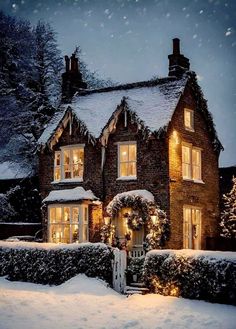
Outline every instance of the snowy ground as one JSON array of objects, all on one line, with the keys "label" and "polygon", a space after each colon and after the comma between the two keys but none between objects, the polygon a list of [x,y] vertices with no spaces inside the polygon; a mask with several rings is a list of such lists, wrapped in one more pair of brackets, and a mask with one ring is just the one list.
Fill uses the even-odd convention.
[{"label": "snowy ground", "polygon": [[173,329],[184,328],[232,329],[236,328],[236,307],[227,305],[214,304],[198,301],[153,295],[125,297],[106,287],[104,283],[95,279],[88,278],[83,275],[79,275],[60,286],[52,287],[20,282],[10,282],[0,277],[0,329],[69,329],[93,328],[116,329],[132,328],[136,329],[169,328]]}]

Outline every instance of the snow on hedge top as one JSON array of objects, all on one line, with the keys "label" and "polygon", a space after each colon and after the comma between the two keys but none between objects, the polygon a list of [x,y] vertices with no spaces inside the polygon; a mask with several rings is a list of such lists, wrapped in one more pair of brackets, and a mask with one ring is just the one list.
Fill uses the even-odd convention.
[{"label": "snow on hedge top", "polygon": [[172,256],[176,255],[177,257],[196,258],[202,257],[213,260],[222,260],[227,259],[236,262],[236,252],[224,251],[214,251],[202,250],[184,249],[178,250],[166,249],[164,250],[154,250],[150,251],[147,253],[147,257],[150,257],[158,255],[167,255]]},{"label": "snow on hedge top", "polygon": [[90,190],[85,191],[83,187],[78,187],[71,189],[57,190],[51,191],[47,197],[42,201],[45,202],[57,202],[70,201],[89,200],[98,200],[98,198],[93,194],[94,193]]},{"label": "snow on hedge top", "polygon": [[4,162],[0,162],[0,180],[17,179],[24,178],[29,176],[32,170],[32,168],[31,167],[23,166],[19,163],[15,162],[6,161]]},{"label": "snow on hedge top", "polygon": [[53,249],[51,250],[59,249],[69,249],[67,250],[82,248],[86,247],[91,248],[102,248],[106,249],[109,247],[103,243],[93,243],[89,242],[79,243],[66,244],[60,243],[62,244],[50,243],[46,243],[30,242],[18,241],[16,242],[0,241],[0,248],[7,249]]},{"label": "snow on hedge top", "polygon": [[157,131],[168,124],[178,103],[180,97],[183,92],[187,82],[187,77],[184,76],[182,79],[178,80],[171,78],[164,78],[159,80],[143,82],[108,88],[97,90],[85,91],[84,94],[79,93],[73,98],[72,103],[67,106],[63,105],[61,108],[61,114],[57,114],[51,121],[39,140],[39,144],[45,144],[48,140],[55,130],[57,125],[62,117],[69,105],[73,112],[79,120],[83,122],[92,136],[98,138],[114,112],[124,99],[130,111],[134,112],[150,131]]}]

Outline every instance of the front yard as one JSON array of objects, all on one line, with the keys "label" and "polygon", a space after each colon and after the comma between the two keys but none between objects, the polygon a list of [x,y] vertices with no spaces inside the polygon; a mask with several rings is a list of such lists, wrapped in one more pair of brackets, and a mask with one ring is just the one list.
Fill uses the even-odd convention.
[{"label": "front yard", "polygon": [[80,329],[84,328],[93,329],[123,329],[128,328],[141,329],[194,328],[199,329],[203,328],[212,329],[234,329],[236,321],[236,307],[228,305],[213,304],[204,302],[150,294],[151,295],[126,297],[105,286],[105,282],[92,278],[88,278],[84,275],[79,275],[59,286],[45,286],[38,284],[19,282],[10,282],[2,277],[0,279],[0,329]]}]

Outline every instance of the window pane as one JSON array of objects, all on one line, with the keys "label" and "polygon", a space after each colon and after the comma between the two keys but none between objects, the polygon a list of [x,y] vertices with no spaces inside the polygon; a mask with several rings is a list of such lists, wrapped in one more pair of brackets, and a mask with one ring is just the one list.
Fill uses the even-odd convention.
[{"label": "window pane", "polygon": [[68,207],[64,207],[63,220],[65,222],[70,222],[70,208]]},{"label": "window pane", "polygon": [[191,128],[191,115],[190,111],[189,111],[185,109],[184,114],[184,119],[185,127]]},{"label": "window pane", "polygon": [[128,163],[120,163],[120,175],[121,177],[126,176],[128,176]]},{"label": "window pane", "polygon": [[64,150],[64,164],[70,164],[70,151],[68,150]]},{"label": "window pane", "polygon": [[62,242],[62,233],[61,226],[59,225],[50,225],[50,241],[54,243],[57,243]]},{"label": "window pane", "polygon": [[79,221],[79,208],[77,207],[73,207],[72,210],[72,221],[78,223]]},{"label": "window pane", "polygon": [[72,157],[73,163],[73,177],[80,177],[80,179],[83,175],[84,156],[84,150],[81,148],[76,149],[72,150],[72,154],[73,158]]},{"label": "window pane", "polygon": [[55,169],[54,167],[54,180],[57,181],[55,180],[60,180],[61,178],[60,167],[56,167]]},{"label": "window pane", "polygon": [[190,147],[184,146],[182,146],[182,169],[183,173],[182,173],[184,178],[188,178],[191,179],[191,165],[190,160],[191,162],[190,151]]},{"label": "window pane", "polygon": [[56,219],[56,209],[54,208],[50,208],[49,212],[50,214],[50,222],[54,222]]},{"label": "window pane", "polygon": [[85,242],[88,241],[88,226],[89,225],[85,224],[83,226],[83,240],[81,241]]},{"label": "window pane", "polygon": [[200,180],[201,178],[201,151],[196,149],[193,149],[192,152],[192,156],[193,172],[193,179]]},{"label": "window pane", "polygon": [[129,161],[136,161],[136,146],[135,144],[133,145],[129,145]]},{"label": "window pane", "polygon": [[61,222],[62,216],[62,208],[58,207],[54,209],[56,210],[55,222],[56,221],[57,222]]},{"label": "window pane", "polygon": [[136,162],[131,162],[129,163],[128,176],[136,176]]},{"label": "window pane", "polygon": [[60,166],[61,162],[61,156],[60,152],[55,152],[55,166]]},{"label": "window pane", "polygon": [[71,174],[70,165],[65,165],[64,168],[64,175],[65,179],[70,178],[71,178]]},{"label": "window pane", "polygon": [[62,228],[62,237],[61,242],[66,243],[70,243],[70,226],[69,224],[67,225],[63,225]]},{"label": "window pane", "polygon": [[120,160],[121,162],[128,161],[128,145],[120,145]]},{"label": "window pane", "polygon": [[72,243],[77,242],[75,241],[79,241],[79,234],[78,225],[73,225],[71,226],[72,234]]},{"label": "window pane", "polygon": [[200,150],[194,149],[192,151],[192,157],[193,165],[200,165]]}]

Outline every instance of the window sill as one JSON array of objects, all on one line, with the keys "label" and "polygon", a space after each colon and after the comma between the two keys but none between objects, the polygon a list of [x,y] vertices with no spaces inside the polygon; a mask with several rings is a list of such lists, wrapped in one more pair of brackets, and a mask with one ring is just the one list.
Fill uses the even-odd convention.
[{"label": "window sill", "polygon": [[183,178],[183,181],[193,182],[194,183],[201,184],[205,184],[205,182],[201,180],[197,180],[185,178]]},{"label": "window sill", "polygon": [[137,176],[121,176],[123,177],[119,177],[115,180],[118,181],[126,181],[137,180]]},{"label": "window sill", "polygon": [[65,179],[58,181],[52,181],[51,184],[60,184],[75,183],[79,183],[83,182],[83,178],[75,179],[71,178],[73,179]]}]

